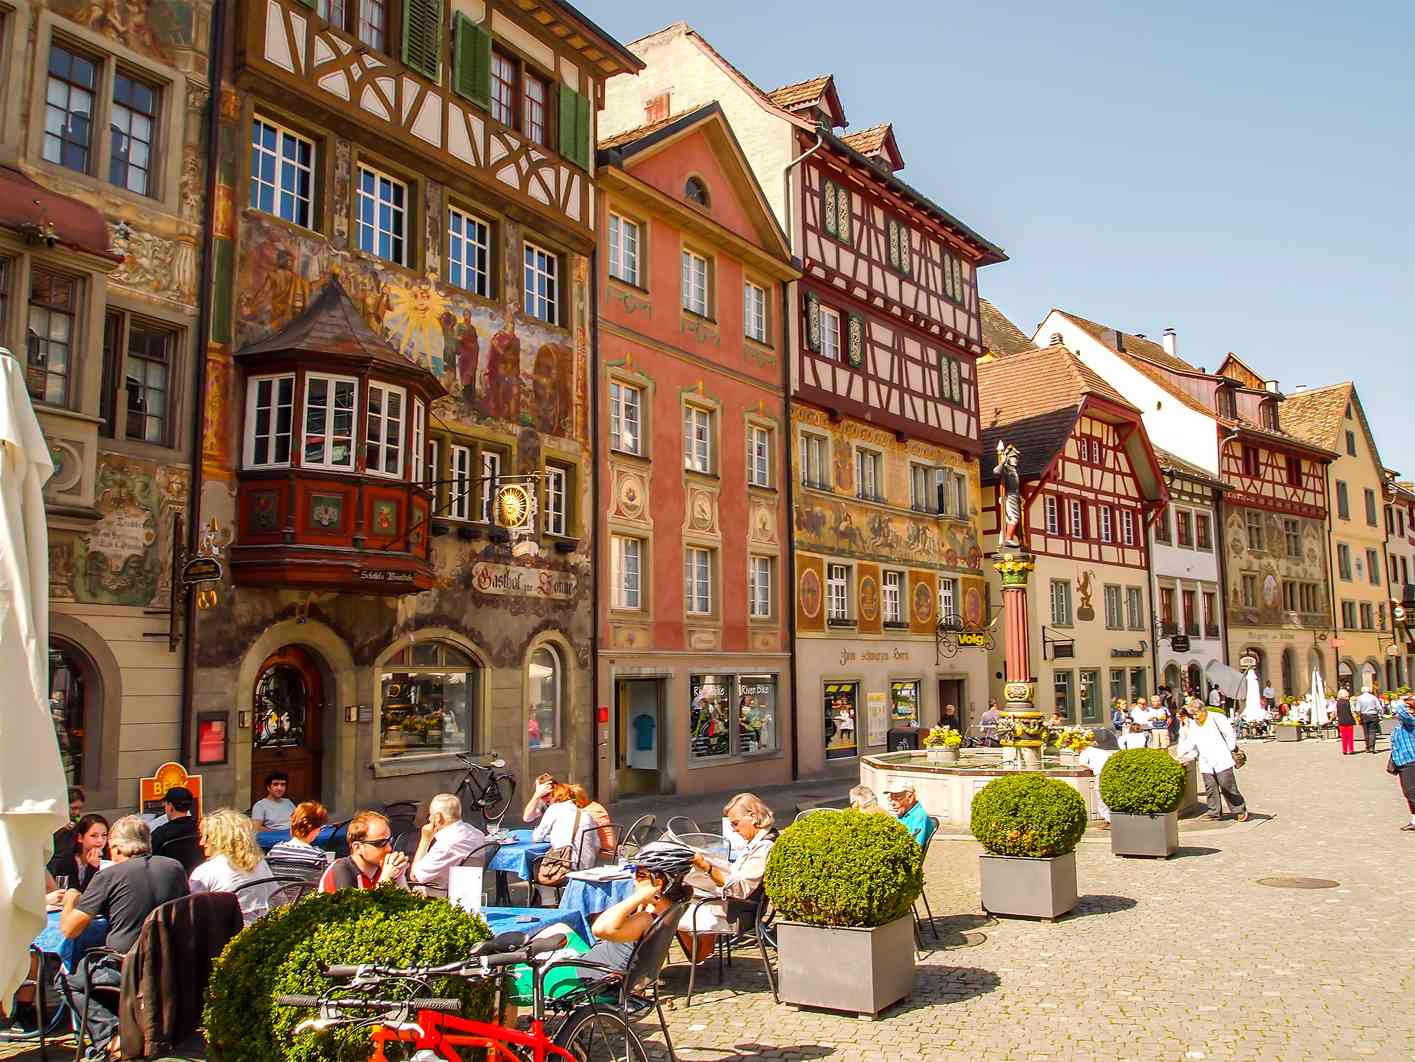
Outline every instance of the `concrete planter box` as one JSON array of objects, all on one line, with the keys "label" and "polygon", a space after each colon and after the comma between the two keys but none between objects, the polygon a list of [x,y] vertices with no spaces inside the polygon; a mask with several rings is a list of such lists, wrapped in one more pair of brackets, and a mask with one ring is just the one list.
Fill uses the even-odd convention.
[{"label": "concrete planter box", "polygon": [[1383,717],[1380,721],[1380,733],[1387,736],[1392,735],[1395,727],[1396,721],[1394,717]]},{"label": "concrete planter box", "polygon": [[989,914],[1054,919],[1072,910],[1077,903],[1078,894],[1075,851],[1052,858],[1034,858],[986,855],[980,857],[981,906]]},{"label": "concrete planter box", "polygon": [[1288,725],[1276,725],[1274,729],[1277,741],[1297,741],[1302,740],[1302,734],[1301,727]]},{"label": "concrete planter box", "polygon": [[1112,812],[1111,838],[1113,855],[1167,858],[1177,850],[1179,841],[1178,828],[1178,811],[1157,815],[1132,815]]},{"label": "concrete planter box", "polygon": [[888,924],[873,928],[846,928],[822,927],[781,920],[776,921],[780,998],[783,1003],[872,1016],[912,994],[915,979],[913,921],[909,914]]}]

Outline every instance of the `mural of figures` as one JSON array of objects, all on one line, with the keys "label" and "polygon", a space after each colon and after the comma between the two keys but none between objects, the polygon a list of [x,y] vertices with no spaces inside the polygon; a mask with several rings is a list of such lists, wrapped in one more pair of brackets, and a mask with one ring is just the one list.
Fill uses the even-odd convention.
[{"label": "mural of figures", "polygon": [[875,507],[840,498],[826,498],[814,493],[803,492],[796,500],[794,520],[799,545],[804,548],[869,558],[932,563],[949,569],[978,571],[981,567],[982,555],[976,526],[955,521],[938,521],[929,517],[880,512]]},{"label": "mural of figures", "polygon": [[57,0],[50,4],[51,9],[87,28],[116,40],[137,51],[171,61],[173,49],[193,46],[195,37],[194,5],[188,0]]},{"label": "mural of figures", "polygon": [[447,303],[432,279],[424,278],[409,286],[388,285],[388,309],[381,321],[386,338],[404,355],[429,367],[434,374],[441,377],[444,371],[444,349],[446,341],[442,319]]}]

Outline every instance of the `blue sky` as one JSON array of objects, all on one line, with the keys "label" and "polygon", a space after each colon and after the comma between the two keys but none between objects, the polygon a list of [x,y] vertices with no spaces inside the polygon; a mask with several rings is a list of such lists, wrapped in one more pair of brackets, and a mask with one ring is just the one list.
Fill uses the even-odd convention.
[{"label": "blue sky", "polygon": [[1415,478],[1415,434],[1407,430],[1409,347],[1415,334],[1412,203],[1415,199],[1415,75],[1415,4],[1391,0],[1341,5],[1303,0],[1176,4],[1015,0],[943,5],[930,2],[777,4],[731,0],[695,5],[627,0],[580,0],[584,11],[625,42],[680,19],[687,21],[764,88],[833,72],[853,130],[891,120],[907,164],[902,177],[1007,250],[1012,260],[981,273],[981,291],[1029,333],[1053,304],[1149,336],[1176,327],[1182,356],[1211,370],[1230,349],[1287,389],[1355,379],[1386,463]]}]

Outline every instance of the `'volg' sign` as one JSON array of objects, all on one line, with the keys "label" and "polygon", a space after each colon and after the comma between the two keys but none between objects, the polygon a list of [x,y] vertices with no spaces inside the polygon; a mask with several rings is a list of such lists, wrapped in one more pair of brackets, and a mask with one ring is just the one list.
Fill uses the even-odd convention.
[{"label": "'volg' sign", "polygon": [[472,569],[472,588],[478,592],[487,594],[536,597],[551,599],[568,599],[574,596],[577,585],[577,576],[569,572],[485,562],[477,562]]}]

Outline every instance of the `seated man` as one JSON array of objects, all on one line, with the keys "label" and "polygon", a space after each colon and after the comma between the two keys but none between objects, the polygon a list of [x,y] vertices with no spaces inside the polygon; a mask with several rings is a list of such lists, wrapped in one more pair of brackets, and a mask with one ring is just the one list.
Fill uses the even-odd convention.
[{"label": "seated man", "polygon": [[265,777],[266,796],[253,804],[250,816],[258,831],[286,830],[290,828],[290,820],[295,808],[295,803],[287,797],[289,778],[284,771],[273,771]]},{"label": "seated man", "polygon": [[[97,872],[82,895],[72,888],[64,894],[59,930],[66,939],[78,939],[94,918],[105,918],[109,924],[105,947],[126,955],[137,942],[146,917],[159,905],[190,893],[185,869],[176,860],[151,855],[151,831],[141,816],[131,815],[116,820],[107,836],[113,863]],[[117,1032],[118,1020],[113,993],[95,994],[89,1006],[89,1029],[94,1046],[102,1050]],[[86,971],[93,986],[119,986],[122,972],[115,963],[96,964]],[[70,987],[80,994],[88,987],[83,975],[66,976]]]},{"label": "seated man", "polygon": [[155,854],[169,856],[182,862],[189,875],[205,858],[198,843],[198,825],[193,813],[195,797],[187,787],[175,786],[168,789],[163,796],[163,810],[167,821],[151,830],[151,851]]},{"label": "seated man", "polygon": [[895,817],[905,826],[921,847],[926,846],[934,831],[935,825],[925,809],[917,800],[916,792],[912,783],[900,781],[893,783],[893,788],[885,791],[885,796]]},{"label": "seated man", "polygon": [[365,810],[356,814],[349,824],[347,833],[350,855],[337,860],[320,877],[318,892],[331,893],[346,888],[369,890],[388,882],[407,889],[408,858],[403,853],[389,850],[392,842],[391,829],[388,819],[379,812]]},{"label": "seated man", "polygon": [[421,888],[425,895],[436,898],[448,896],[450,871],[475,852],[477,865],[485,867],[496,846],[488,843],[486,836],[480,829],[463,821],[461,802],[454,794],[442,793],[432,798],[429,805],[429,820],[422,828],[418,847],[412,861],[409,883]]}]

